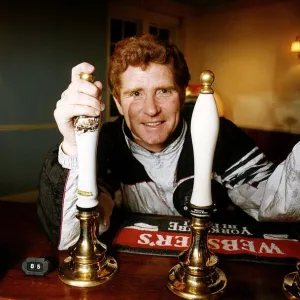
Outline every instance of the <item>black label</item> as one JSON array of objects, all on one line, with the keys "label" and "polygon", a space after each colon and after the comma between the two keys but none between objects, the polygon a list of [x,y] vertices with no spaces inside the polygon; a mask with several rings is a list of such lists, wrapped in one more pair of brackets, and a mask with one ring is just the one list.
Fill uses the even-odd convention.
[{"label": "black label", "polygon": [[189,212],[192,217],[201,218],[203,218],[207,219],[212,217],[213,211],[213,206],[202,207],[196,206],[190,203],[189,206]]}]

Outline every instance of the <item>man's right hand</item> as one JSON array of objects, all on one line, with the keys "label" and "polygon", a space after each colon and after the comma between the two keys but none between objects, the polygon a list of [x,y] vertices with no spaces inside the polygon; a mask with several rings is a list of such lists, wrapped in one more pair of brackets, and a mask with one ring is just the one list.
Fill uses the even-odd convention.
[{"label": "man's right hand", "polygon": [[61,133],[64,137],[62,147],[64,153],[70,156],[77,156],[77,151],[73,121],[74,117],[81,116],[86,116],[95,117],[100,116],[100,112],[104,110],[104,103],[101,101],[102,97],[102,85],[100,81],[96,81],[93,83],[80,79],[80,73],[83,72],[91,75],[95,69],[91,64],[83,62],[72,69],[72,73],[71,82],[68,88],[62,94],[61,98],[57,103],[54,113],[54,117]]}]

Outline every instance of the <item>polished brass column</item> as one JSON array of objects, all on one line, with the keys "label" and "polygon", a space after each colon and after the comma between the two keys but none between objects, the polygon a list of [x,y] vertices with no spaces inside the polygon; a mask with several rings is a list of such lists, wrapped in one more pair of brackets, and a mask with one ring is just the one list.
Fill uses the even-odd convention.
[{"label": "polished brass column", "polygon": [[79,239],[75,245],[69,248],[69,257],[66,258],[59,269],[59,278],[64,282],[72,286],[87,287],[95,286],[104,283],[110,279],[118,269],[118,264],[114,258],[106,255],[107,247],[97,239],[95,231],[96,224],[96,220],[98,217],[97,209],[87,210],[79,208],[76,216],[80,222],[80,235]]},{"label": "polished brass column", "polygon": [[284,279],[283,285],[283,289],[285,296],[289,299],[294,299],[292,300],[300,299],[300,261],[298,261],[296,265],[297,271],[287,274]]},{"label": "polished brass column", "polygon": [[208,249],[207,242],[207,238],[208,232],[212,225],[210,218],[203,218],[193,216],[190,224],[191,232],[191,242],[190,247],[179,255],[179,264],[176,265],[169,271],[167,285],[170,290],[175,294],[185,299],[214,299],[222,295],[225,290],[227,283],[226,275],[218,268],[217,269],[218,260],[217,256]]}]

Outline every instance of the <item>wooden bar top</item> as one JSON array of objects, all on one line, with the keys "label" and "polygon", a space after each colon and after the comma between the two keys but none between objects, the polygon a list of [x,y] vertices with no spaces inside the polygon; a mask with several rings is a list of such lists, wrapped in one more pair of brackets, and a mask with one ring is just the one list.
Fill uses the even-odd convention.
[{"label": "wooden bar top", "polygon": [[[28,299],[32,300],[55,299],[77,300],[110,299],[123,300],[148,299],[152,300],[161,299],[181,299],[169,291],[166,285],[167,272],[177,263],[177,258],[124,253],[120,252],[113,254],[119,264],[118,273],[108,282],[100,286],[89,288],[81,288],[68,286],[59,279],[57,267],[51,272],[42,277],[25,275],[21,268],[22,261],[28,257],[49,257],[56,258],[61,261],[68,256],[65,251],[60,252],[55,249],[48,240],[37,218],[36,205],[32,204],[8,202],[0,202],[0,299]],[[241,262],[220,262],[219,266],[227,276],[228,282],[226,293],[220,299],[259,300],[267,300],[286,299],[282,291],[282,283],[285,275],[296,270],[294,266],[257,264]]]}]

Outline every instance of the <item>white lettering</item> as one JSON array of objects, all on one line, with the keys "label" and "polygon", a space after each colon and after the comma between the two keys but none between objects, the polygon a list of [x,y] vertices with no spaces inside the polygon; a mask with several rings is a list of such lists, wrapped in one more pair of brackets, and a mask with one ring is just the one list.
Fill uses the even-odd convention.
[{"label": "white lettering", "polygon": [[223,229],[222,228],[221,233],[226,234],[230,234],[230,229]]},{"label": "white lettering", "polygon": [[218,239],[208,239],[208,247],[212,250],[216,250],[220,249],[220,245],[219,244],[220,240]]},{"label": "white lettering", "polygon": [[156,245],[161,246],[172,246],[172,236],[168,236],[168,235],[165,237],[159,234],[157,234],[157,238],[158,238],[156,242]]},{"label": "white lettering", "polygon": [[241,239],[240,241],[241,245],[241,249],[244,250],[256,253],[254,245],[254,241],[249,241]]},{"label": "white lettering", "polygon": [[226,228],[231,229],[237,229],[236,225],[230,224],[222,224],[222,227],[226,229]]},{"label": "white lettering", "polygon": [[263,242],[261,245],[260,250],[259,248],[259,253],[263,253],[264,252],[272,254],[274,250],[277,254],[284,254],[278,246],[273,243],[271,243],[270,247],[265,243]]},{"label": "white lettering", "polygon": [[209,233],[213,234],[216,233],[220,233],[219,228],[216,228],[212,227],[209,232]]},{"label": "white lettering", "polygon": [[169,226],[168,230],[172,231],[176,231],[177,230],[178,222],[169,222]]},{"label": "white lettering", "polygon": [[145,234],[141,234],[137,242],[138,244],[142,244],[145,245],[150,243],[150,239],[152,236],[152,234],[146,233]]},{"label": "white lettering", "polygon": [[243,230],[242,230],[241,234],[252,235],[254,235],[250,233],[247,229],[247,227],[242,227]]},{"label": "white lettering", "polygon": [[234,251],[239,250],[237,240],[222,240],[221,242],[223,246],[223,249],[227,251]]},{"label": "white lettering", "polygon": [[181,231],[190,231],[190,229],[188,225],[188,222],[186,221],[185,220],[184,225],[182,225],[178,226],[178,230]]},{"label": "white lettering", "polygon": [[189,237],[187,236],[176,236],[175,238],[175,242],[174,246],[177,247],[187,247],[189,246],[188,241],[189,243]]}]

